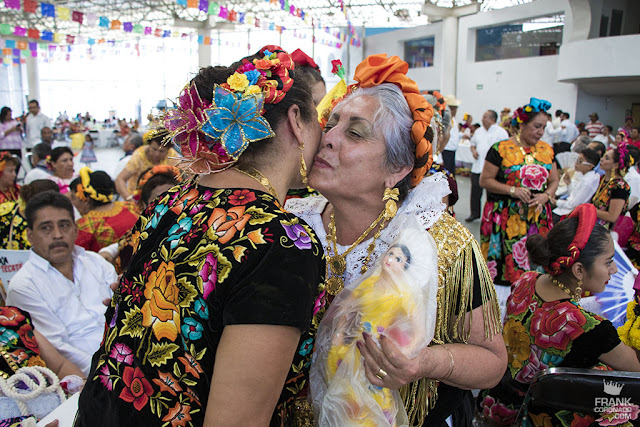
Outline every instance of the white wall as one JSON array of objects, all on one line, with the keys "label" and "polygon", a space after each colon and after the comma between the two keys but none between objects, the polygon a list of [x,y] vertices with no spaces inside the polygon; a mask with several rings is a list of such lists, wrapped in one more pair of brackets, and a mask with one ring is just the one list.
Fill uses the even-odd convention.
[{"label": "white wall", "polygon": [[418,85],[421,90],[429,90],[440,89],[442,85],[443,59],[442,22],[438,22],[433,24],[388,32],[367,37],[365,43],[364,56],[381,53],[385,53],[389,56],[397,55],[404,60],[404,43],[407,41],[421,39],[432,36],[435,36],[434,45],[434,64],[432,67],[418,68],[410,68],[408,74]]},{"label": "white wall", "polygon": [[546,99],[552,103],[552,110],[561,109],[567,111],[574,117],[576,109],[577,89],[575,84],[557,82],[558,55],[490,61],[475,62],[476,29],[480,28],[508,23],[513,21],[565,12],[565,25],[563,39],[572,31],[572,16],[567,0],[539,0],[528,4],[463,17],[459,20],[457,83],[457,96],[463,103],[459,109],[461,113],[468,112],[474,116],[474,121],[479,121],[482,113],[488,109],[499,111],[506,107],[514,109],[527,103],[531,97]]}]

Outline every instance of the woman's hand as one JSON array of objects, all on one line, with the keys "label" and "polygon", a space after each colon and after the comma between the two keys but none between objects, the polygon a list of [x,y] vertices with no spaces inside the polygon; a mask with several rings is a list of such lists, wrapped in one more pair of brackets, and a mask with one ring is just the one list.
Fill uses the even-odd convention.
[{"label": "woman's hand", "polygon": [[[358,341],[357,346],[364,359],[365,372],[369,381],[374,385],[391,389],[398,389],[422,377],[420,370],[421,367],[419,358],[410,359],[404,355],[396,345],[388,338],[381,336],[379,340],[381,348],[376,344],[371,335],[363,332],[364,342]],[[385,373],[381,373],[381,368]]]},{"label": "woman's hand", "polygon": [[513,196],[519,199],[525,203],[530,203],[531,199],[531,193],[529,189],[522,187],[516,187]]},{"label": "woman's hand", "polygon": [[546,204],[550,199],[549,195],[546,193],[540,193],[538,194],[537,194],[531,198],[529,203],[529,207],[535,207],[537,206]]}]

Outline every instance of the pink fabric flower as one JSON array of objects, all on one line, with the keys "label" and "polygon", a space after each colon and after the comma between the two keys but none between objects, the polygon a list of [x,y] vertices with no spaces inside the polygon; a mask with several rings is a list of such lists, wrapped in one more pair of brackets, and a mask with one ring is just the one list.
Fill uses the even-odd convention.
[{"label": "pink fabric flower", "polygon": [[640,407],[635,404],[630,405],[621,405],[609,407],[602,415],[603,416],[595,420],[602,426],[611,426],[623,424],[633,420],[637,420],[640,414]]},{"label": "pink fabric flower", "polygon": [[525,312],[532,301],[533,289],[537,276],[534,272],[527,272],[522,275],[519,280],[514,283],[511,288],[511,293],[507,301],[507,312],[509,315],[516,316]]},{"label": "pink fabric flower", "polygon": [[522,186],[534,190],[541,191],[549,176],[547,169],[540,165],[536,164],[522,166],[520,170],[520,177]]},{"label": "pink fabric flower", "polygon": [[531,346],[532,351],[531,352],[528,361],[522,368],[518,373],[515,378],[516,381],[527,384],[531,383],[536,375],[541,371],[549,367],[540,361],[540,357],[541,351],[535,346]]},{"label": "pink fabric flower", "polygon": [[530,329],[536,345],[541,348],[554,348],[559,350],[566,351],[569,344],[584,332],[583,326],[586,324],[586,318],[579,308],[575,305],[568,301],[560,303],[546,303],[538,310],[532,316]]},{"label": "pink fabric flower", "polygon": [[206,300],[210,293],[215,289],[217,282],[217,258],[214,254],[210,252],[206,256],[204,264],[199,274],[203,281],[203,296],[205,300]]},{"label": "pink fabric flower", "polygon": [[319,295],[314,304],[313,315],[314,316],[324,307],[326,302],[325,295],[325,291],[322,291]]},{"label": "pink fabric flower", "polygon": [[109,356],[117,362],[124,363],[128,365],[131,365],[133,361],[133,357],[132,350],[126,345],[122,343],[116,343],[112,349]]},{"label": "pink fabric flower", "polygon": [[113,387],[113,381],[110,377],[109,366],[105,365],[100,369],[99,370],[99,378],[101,382],[107,389],[107,390],[112,391]]},{"label": "pink fabric flower", "polygon": [[492,280],[495,280],[495,278],[497,275],[497,262],[494,260],[487,262],[487,266]]},{"label": "pink fabric flower", "polygon": [[528,252],[526,248],[527,235],[520,240],[512,245],[512,249],[513,257],[516,262],[521,269],[528,270],[530,269],[529,259],[528,256]]},{"label": "pink fabric flower", "polygon": [[499,423],[506,425],[511,425],[515,421],[518,412],[514,410],[508,408],[490,396],[486,396],[483,400],[481,404],[483,411],[483,415],[488,418]]}]

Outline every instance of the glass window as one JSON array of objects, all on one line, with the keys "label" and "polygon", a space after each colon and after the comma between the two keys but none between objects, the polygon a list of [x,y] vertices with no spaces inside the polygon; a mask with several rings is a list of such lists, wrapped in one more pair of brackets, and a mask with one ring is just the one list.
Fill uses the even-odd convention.
[{"label": "glass window", "polygon": [[476,62],[484,61],[539,56],[558,54],[562,39],[564,23],[564,14],[511,22],[504,24],[476,30],[476,53],[475,58]]},{"label": "glass window", "polygon": [[409,64],[409,68],[431,67],[434,63],[434,47],[435,37],[430,37],[418,40],[414,40],[405,42],[405,61]]}]

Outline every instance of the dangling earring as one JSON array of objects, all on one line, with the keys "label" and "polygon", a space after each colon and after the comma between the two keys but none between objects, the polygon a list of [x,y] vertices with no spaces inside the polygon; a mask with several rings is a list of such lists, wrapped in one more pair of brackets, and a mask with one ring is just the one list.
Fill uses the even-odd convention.
[{"label": "dangling earring", "polygon": [[385,188],[383,197],[383,201],[386,201],[385,207],[385,211],[384,215],[386,221],[394,217],[397,211],[397,203],[396,203],[399,199],[399,190],[396,188]]},{"label": "dangling earring", "polygon": [[308,186],[307,168],[306,163],[304,157],[304,141],[300,147],[300,172],[302,183],[306,186]]},{"label": "dangling earring", "polygon": [[575,297],[574,297],[576,301],[580,301],[582,294],[582,287],[583,281],[580,279],[579,278],[577,286],[575,290]]}]

